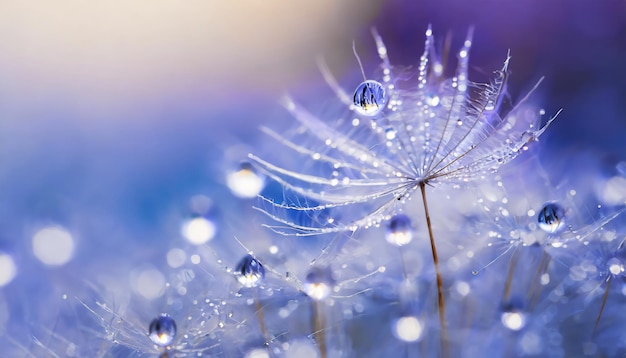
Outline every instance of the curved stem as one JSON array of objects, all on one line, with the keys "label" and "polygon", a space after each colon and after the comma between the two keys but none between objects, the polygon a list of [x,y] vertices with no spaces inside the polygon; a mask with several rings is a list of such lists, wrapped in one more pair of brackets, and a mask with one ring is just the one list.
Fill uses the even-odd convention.
[{"label": "curved stem", "polygon": [[442,357],[448,357],[447,345],[448,339],[445,318],[445,307],[442,278],[439,265],[439,261],[433,234],[430,216],[428,208],[425,190],[425,183],[421,182],[419,185],[421,191],[429,235],[436,276],[438,301],[438,307],[441,330],[441,341]]}]

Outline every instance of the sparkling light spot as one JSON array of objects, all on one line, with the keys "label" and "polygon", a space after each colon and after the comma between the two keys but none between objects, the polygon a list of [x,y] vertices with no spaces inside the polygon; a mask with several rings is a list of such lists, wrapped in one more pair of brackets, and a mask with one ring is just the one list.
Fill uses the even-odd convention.
[{"label": "sparkling light spot", "polygon": [[54,226],[50,226],[42,229],[35,233],[32,240],[33,244],[33,251],[35,256],[43,263],[48,265],[57,266],[63,265],[70,261],[74,252],[74,241],[70,233],[62,227]]},{"label": "sparkling light spot", "polygon": [[394,334],[398,339],[407,342],[414,342],[420,339],[423,329],[422,325],[416,317],[410,316],[399,318],[395,323]]},{"label": "sparkling light spot", "polygon": [[196,217],[185,222],[182,227],[181,234],[191,243],[195,245],[200,245],[212,240],[216,232],[216,227],[213,222],[202,217]]},{"label": "sparkling light spot", "polygon": [[502,313],[501,317],[501,321],[504,326],[509,329],[514,331],[518,331],[522,329],[525,325],[526,320],[525,316],[522,312],[516,311],[506,312]]},{"label": "sparkling light spot", "polygon": [[252,166],[248,163],[242,163],[239,170],[229,173],[226,179],[227,185],[235,196],[246,199],[247,198],[255,198],[262,190],[265,184],[264,178],[256,172]]}]

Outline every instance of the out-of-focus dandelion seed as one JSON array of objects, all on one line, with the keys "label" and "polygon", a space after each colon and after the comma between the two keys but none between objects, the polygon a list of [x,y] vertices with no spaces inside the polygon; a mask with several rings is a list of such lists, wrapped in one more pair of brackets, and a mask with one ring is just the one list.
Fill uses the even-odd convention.
[{"label": "out-of-focus dandelion seed", "polygon": [[565,220],[565,210],[557,203],[552,202],[550,203],[546,203],[540,211],[537,217],[538,224],[541,229],[550,234],[556,233],[562,229],[565,225],[564,218]]},{"label": "out-of-focus dandelion seed", "polygon": [[167,314],[163,313],[159,315],[159,316],[152,320],[149,326],[149,330],[148,335],[152,342],[157,345],[161,347],[167,347],[171,345],[176,336],[177,331],[177,327],[175,322],[173,318]]},{"label": "out-of-focus dandelion seed", "polygon": [[190,243],[196,245],[201,245],[213,239],[217,232],[217,226],[211,218],[210,211],[212,207],[212,200],[205,196],[201,195],[197,195],[191,198],[190,203],[191,217],[183,222],[180,230],[182,236]]}]

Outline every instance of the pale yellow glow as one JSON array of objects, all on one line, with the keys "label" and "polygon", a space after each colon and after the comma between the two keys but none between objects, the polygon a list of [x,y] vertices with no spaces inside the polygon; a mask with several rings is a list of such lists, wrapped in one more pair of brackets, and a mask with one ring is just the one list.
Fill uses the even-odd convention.
[{"label": "pale yellow glow", "polygon": [[0,42],[2,71],[16,77],[13,89],[44,91],[76,99],[85,110],[91,110],[91,119],[100,111],[116,111],[118,104],[125,107],[141,106],[140,100],[153,100],[185,90],[202,89],[205,96],[223,94],[225,86],[240,85],[279,92],[294,85],[286,84],[315,69],[315,58],[319,55],[337,56],[340,48],[345,65],[354,65],[349,43],[376,13],[379,1],[364,3],[358,0],[337,1],[333,0],[308,1],[254,0],[222,1],[191,0],[181,1],[159,0],[133,0],[85,1],[75,0],[37,1],[4,0],[0,2]]}]

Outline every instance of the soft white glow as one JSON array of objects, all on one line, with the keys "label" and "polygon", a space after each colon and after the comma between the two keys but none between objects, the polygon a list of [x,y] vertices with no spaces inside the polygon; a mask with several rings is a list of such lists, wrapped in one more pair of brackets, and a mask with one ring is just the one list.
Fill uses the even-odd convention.
[{"label": "soft white glow", "polygon": [[512,311],[510,312],[504,312],[501,317],[501,321],[504,326],[509,329],[514,331],[518,331],[522,329],[525,325],[525,316],[523,313],[516,311]]},{"label": "soft white glow", "polygon": [[310,341],[302,339],[289,343],[284,356],[287,358],[319,358],[319,349],[313,345]]},{"label": "soft white glow", "polygon": [[10,255],[4,253],[0,253],[0,287],[6,285],[11,282],[17,273],[17,269],[15,263]]},{"label": "soft white glow", "polygon": [[420,339],[423,329],[422,325],[416,317],[410,316],[399,318],[395,323],[394,334],[398,339],[407,342],[414,342]]},{"label": "soft white glow", "polygon": [[608,264],[609,270],[611,274],[616,275],[620,274],[624,272],[624,266],[620,259],[614,257],[609,260],[607,264]]},{"label": "soft white glow", "polygon": [[165,287],[165,278],[160,271],[152,268],[141,271],[137,276],[136,281],[133,286],[136,292],[142,296],[147,299],[153,299],[161,296]]},{"label": "soft white glow", "polygon": [[181,232],[184,237],[191,243],[195,245],[200,245],[212,240],[216,232],[216,227],[214,223],[202,217],[198,217],[187,221],[183,224]]},{"label": "soft white glow", "polygon": [[268,355],[267,349],[263,348],[257,348],[248,352],[245,356],[245,358],[270,358],[269,353]]},{"label": "soft white glow", "polygon": [[265,182],[263,177],[258,174],[250,167],[244,167],[237,171],[227,174],[227,185],[235,196],[242,198],[255,198],[260,193],[264,186]]},{"label": "soft white glow", "polygon": [[308,282],[303,283],[303,289],[306,294],[310,297],[316,300],[322,300],[326,298],[330,295],[331,291],[331,287],[323,282],[314,282],[316,283]]},{"label": "soft white glow", "polygon": [[172,268],[177,268],[183,265],[186,259],[186,254],[184,250],[178,248],[174,248],[170,250],[169,250],[166,256],[166,258],[168,265]]},{"label": "soft white glow", "polygon": [[35,233],[32,240],[33,244],[33,251],[35,256],[43,263],[49,265],[58,266],[66,264],[72,257],[74,252],[74,241],[70,233],[63,228],[55,226],[50,226],[42,229]]}]

